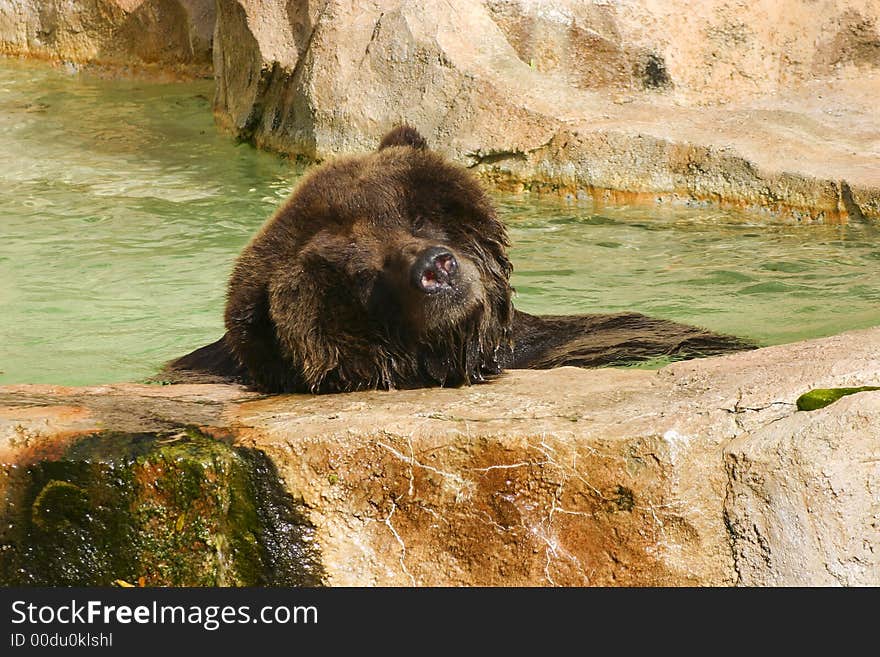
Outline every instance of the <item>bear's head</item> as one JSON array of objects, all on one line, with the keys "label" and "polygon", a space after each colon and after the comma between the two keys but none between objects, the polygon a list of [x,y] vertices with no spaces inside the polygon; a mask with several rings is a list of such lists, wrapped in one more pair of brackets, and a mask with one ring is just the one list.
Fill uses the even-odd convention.
[{"label": "bear's head", "polygon": [[512,312],[507,234],[487,196],[470,173],[429,150],[417,131],[405,125],[387,134],[375,153],[335,160],[316,168],[300,182],[293,194],[243,251],[231,277],[225,318],[229,346],[256,386],[268,391],[336,392],[362,389],[462,385],[501,371],[499,362],[510,349]]}]

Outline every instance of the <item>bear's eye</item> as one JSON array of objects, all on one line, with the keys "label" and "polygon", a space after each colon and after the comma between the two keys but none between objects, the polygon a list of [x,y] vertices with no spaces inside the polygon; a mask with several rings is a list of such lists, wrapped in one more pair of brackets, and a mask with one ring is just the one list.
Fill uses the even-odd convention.
[{"label": "bear's eye", "polygon": [[423,229],[426,222],[423,216],[418,216],[413,219],[412,224],[412,230],[417,232]]},{"label": "bear's eye", "polygon": [[350,273],[350,281],[352,286],[358,289],[369,289],[374,285],[377,277],[377,272],[369,269],[359,269]]},{"label": "bear's eye", "polygon": [[377,272],[366,269],[359,269],[351,274],[350,282],[352,291],[355,297],[360,301],[363,306],[367,306],[373,293],[377,278]]}]

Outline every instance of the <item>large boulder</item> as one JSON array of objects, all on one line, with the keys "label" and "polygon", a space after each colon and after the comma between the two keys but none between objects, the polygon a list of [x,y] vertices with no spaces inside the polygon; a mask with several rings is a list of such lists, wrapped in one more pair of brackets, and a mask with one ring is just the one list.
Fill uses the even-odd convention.
[{"label": "large boulder", "polygon": [[[343,585],[880,585],[880,508],[877,504],[880,452],[873,429],[880,420],[880,392],[859,392],[816,411],[797,411],[796,399],[809,389],[880,385],[880,328],[717,358],[677,363],[657,371],[597,370],[512,371],[490,383],[465,388],[262,397],[230,385],[149,386],[129,384],[83,388],[8,386],[0,389],[0,513],[0,577],[4,583],[104,583],[115,578],[159,584],[284,583]],[[135,552],[117,537],[135,537]],[[100,531],[112,519],[115,533]],[[65,570],[46,568],[50,558]]]},{"label": "large boulder", "polygon": [[439,150],[504,186],[593,197],[597,201],[712,201],[805,220],[836,221],[880,216],[880,168],[875,148],[880,132],[874,99],[880,90],[877,22],[880,6],[876,0],[816,3],[805,13],[798,2],[761,1],[744,12],[740,3],[722,0],[703,3],[605,2],[586,0],[457,0],[441,3],[392,0],[307,2],[219,0],[215,36],[216,116],[222,126],[262,147],[312,159],[371,149],[390,126],[406,120],[418,127]]}]

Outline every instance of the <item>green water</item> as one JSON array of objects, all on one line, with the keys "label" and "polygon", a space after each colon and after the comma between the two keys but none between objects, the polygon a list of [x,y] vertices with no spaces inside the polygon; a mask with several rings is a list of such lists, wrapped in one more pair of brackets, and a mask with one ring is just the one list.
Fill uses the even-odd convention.
[{"label": "green water", "polygon": [[[93,384],[150,377],[164,361],[220,336],[225,282],[238,251],[293,187],[299,172],[287,161],[232,142],[214,128],[210,110],[211,82],[171,85],[99,79],[41,65],[0,59],[0,283],[0,383]],[[565,313],[635,310],[697,324],[773,344],[880,324],[880,230],[868,224],[839,227],[769,225],[739,214],[697,209],[672,211],[620,208],[595,213],[589,205],[500,195],[495,198],[511,232],[518,307],[532,312]]]}]

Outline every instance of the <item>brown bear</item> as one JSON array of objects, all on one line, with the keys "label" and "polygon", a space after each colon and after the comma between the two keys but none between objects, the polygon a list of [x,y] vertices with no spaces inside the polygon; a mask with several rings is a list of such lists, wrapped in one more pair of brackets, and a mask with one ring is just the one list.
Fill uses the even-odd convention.
[{"label": "brown bear", "polygon": [[223,338],[167,365],[162,378],[173,380],[237,380],[267,392],[325,392],[460,385],[481,382],[507,368],[549,368],[568,365],[587,367],[630,363],[663,355],[686,359],[750,348],[748,342],[686,325],[632,313],[597,315],[538,317],[517,311],[512,307],[507,233],[485,191],[469,172],[429,150],[422,136],[410,126],[399,126],[386,135],[375,152],[361,156],[341,158],[314,169],[240,254],[229,282]]}]

